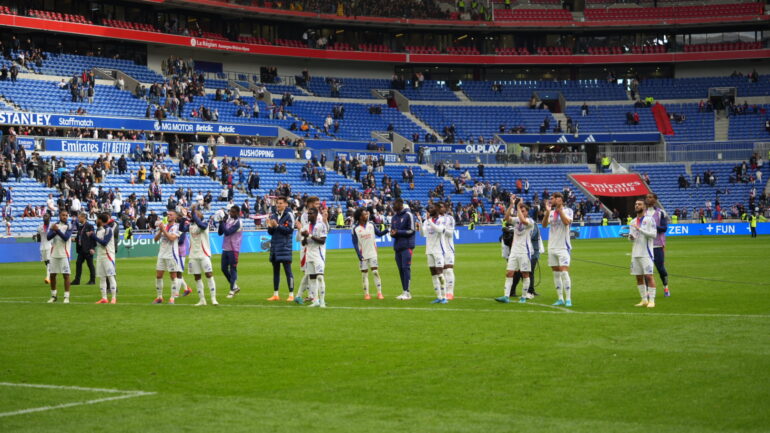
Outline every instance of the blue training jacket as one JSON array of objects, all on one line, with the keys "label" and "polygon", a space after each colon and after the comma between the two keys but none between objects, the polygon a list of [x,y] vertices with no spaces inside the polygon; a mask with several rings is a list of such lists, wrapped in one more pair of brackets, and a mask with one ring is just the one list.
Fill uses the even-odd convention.
[{"label": "blue training jacket", "polygon": [[279,217],[278,213],[273,213],[270,218],[278,221],[278,226],[274,228],[268,228],[267,232],[271,235],[270,258],[271,262],[292,262],[292,249],[294,226],[295,222],[293,213],[288,209]]},{"label": "blue training jacket", "polygon": [[396,231],[394,238],[394,251],[400,251],[415,248],[415,217],[409,210],[403,209],[402,211],[392,217],[391,224],[391,229]]}]

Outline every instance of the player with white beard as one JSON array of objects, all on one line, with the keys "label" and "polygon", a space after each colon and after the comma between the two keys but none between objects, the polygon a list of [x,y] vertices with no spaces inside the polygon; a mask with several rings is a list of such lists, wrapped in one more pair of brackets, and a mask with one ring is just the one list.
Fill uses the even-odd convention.
[{"label": "player with white beard", "polygon": [[359,266],[361,273],[365,300],[371,300],[369,289],[368,271],[371,270],[374,278],[378,299],[383,299],[381,278],[378,269],[378,256],[376,242],[376,238],[387,234],[387,230],[379,230],[369,219],[369,211],[364,208],[360,208],[355,211],[354,217],[355,224],[352,229],[352,239],[354,247],[359,259]]}]

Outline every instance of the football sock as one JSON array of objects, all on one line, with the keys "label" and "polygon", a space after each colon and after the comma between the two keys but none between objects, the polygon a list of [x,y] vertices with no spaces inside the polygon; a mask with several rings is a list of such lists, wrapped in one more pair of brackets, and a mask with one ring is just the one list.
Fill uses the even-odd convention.
[{"label": "football sock", "polygon": [[304,296],[307,291],[308,293],[309,287],[309,286],[308,282],[309,278],[307,274],[305,274],[302,278],[300,282],[299,288],[297,296]]},{"label": "football sock", "polygon": [[528,277],[524,277],[522,281],[522,294],[521,292],[522,298],[527,293],[530,282],[530,278]]},{"label": "football sock", "polygon": [[446,290],[448,294],[453,294],[454,292],[454,281],[455,283],[454,269],[452,268],[448,268],[444,270],[445,280],[446,278]]},{"label": "football sock", "polygon": [[157,298],[162,298],[163,293],[163,289],[164,285],[163,279],[156,278],[156,286]]},{"label": "football sock", "polygon": [[49,279],[50,274],[49,269],[49,263],[51,263],[47,260],[43,263],[45,264],[46,272],[45,279]]},{"label": "football sock", "polygon": [[110,293],[112,294],[113,298],[115,298],[117,294],[117,285],[115,276],[108,276],[107,279],[108,282],[110,287]]},{"label": "football sock", "polygon": [[362,282],[362,286],[365,294],[369,294],[369,285],[368,272],[361,272]]},{"label": "football sock", "polygon": [[321,304],[325,304],[325,283],[324,276],[322,275],[318,275],[316,280],[317,280],[318,287],[319,293],[319,299]]},{"label": "football sock", "polygon": [[506,277],[505,281],[504,296],[506,296],[510,297],[511,291],[513,284],[513,277]]},{"label": "football sock", "polygon": [[442,298],[441,293],[441,287],[439,277],[438,275],[433,275],[432,278],[434,289],[437,298],[441,299]]},{"label": "football sock", "polygon": [[516,294],[516,288],[521,280],[522,277],[520,272],[514,272],[514,276],[512,277],[511,292],[509,296],[515,296]]},{"label": "football sock", "polygon": [[197,281],[196,279],[196,287],[199,298],[200,299],[205,299],[204,284],[202,279],[198,279]]},{"label": "football sock", "polygon": [[213,276],[209,278],[208,279],[208,285],[212,299],[216,297],[216,283],[214,278]]},{"label": "football sock", "polygon": [[317,278],[315,279],[309,279],[309,290],[311,298],[313,298],[314,302],[318,302],[319,301],[316,295],[318,291],[318,280]]},{"label": "football sock", "polygon": [[446,297],[446,280],[443,274],[443,273],[438,275],[440,286],[441,291],[440,296],[442,299]]},{"label": "football sock", "polygon": [[561,283],[561,272],[559,271],[554,271],[553,273],[554,283],[556,288],[557,294],[559,300],[562,301],[564,300]]},{"label": "football sock", "polygon": [[652,286],[654,287],[647,287],[646,289],[647,297],[650,302],[654,302],[655,301],[656,293],[656,287]]},{"label": "football sock", "polygon": [[65,291],[64,294],[64,299],[69,299],[70,295],[70,292],[69,291]]},{"label": "football sock", "polygon": [[107,296],[107,285],[106,278],[102,277],[101,279],[100,277],[100,286],[101,296],[102,298],[106,298]]},{"label": "football sock", "polygon": [[647,290],[645,285],[643,284],[638,284],[637,286],[640,296],[643,301],[646,300],[647,300]]},{"label": "football sock", "polygon": [[51,295],[52,297],[56,297],[57,295],[57,290],[51,290]]},{"label": "football sock", "polygon": [[[378,270],[373,270],[373,274],[375,285],[377,290],[377,294],[382,292],[382,284],[380,275]],[[368,289],[367,287],[367,291],[368,293]]]},{"label": "football sock", "polygon": [[[561,271],[562,286],[565,293],[566,300],[571,300],[571,280],[568,271]],[[524,285],[528,287],[527,283]]]}]

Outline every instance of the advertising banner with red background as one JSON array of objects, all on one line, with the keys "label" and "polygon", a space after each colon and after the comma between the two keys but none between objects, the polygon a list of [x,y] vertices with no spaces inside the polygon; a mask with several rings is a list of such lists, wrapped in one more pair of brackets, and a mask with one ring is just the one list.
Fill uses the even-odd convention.
[{"label": "advertising banner with red background", "polygon": [[651,192],[639,174],[573,174],[572,177],[577,183],[589,193],[595,196],[618,197],[625,197],[642,196]]}]

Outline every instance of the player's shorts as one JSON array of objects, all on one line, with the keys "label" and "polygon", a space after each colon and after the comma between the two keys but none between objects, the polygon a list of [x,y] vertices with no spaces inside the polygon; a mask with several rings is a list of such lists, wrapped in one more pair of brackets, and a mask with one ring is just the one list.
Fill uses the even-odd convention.
[{"label": "player's shorts", "polygon": [[649,257],[632,257],[631,264],[631,275],[652,275],[654,266],[653,265],[653,260]]},{"label": "player's shorts", "polygon": [[171,258],[162,258],[158,257],[156,264],[156,271],[179,272],[183,272],[182,265],[179,261]]},{"label": "player's shorts", "polygon": [[571,257],[569,252],[566,250],[557,250],[553,251],[549,250],[548,253],[548,266],[552,267],[557,266],[570,266]]},{"label": "player's shorts", "polygon": [[513,254],[509,256],[507,263],[507,270],[510,271],[531,272],[531,259],[529,256],[520,254]]},{"label": "player's shorts", "polygon": [[306,268],[305,272],[310,275],[323,275],[325,268],[325,263],[322,261],[306,261],[305,269]]},{"label": "player's shorts", "polygon": [[188,273],[192,275],[200,275],[213,272],[213,267],[211,261],[209,257],[205,257],[201,258],[190,258],[188,264]]},{"label": "player's shorts", "polygon": [[47,249],[41,249],[40,252],[41,261],[44,262],[50,260],[50,249],[46,248]]},{"label": "player's shorts", "polygon": [[70,274],[70,262],[68,258],[50,258],[49,269],[49,274]]},{"label": "player's shorts", "polygon": [[427,256],[428,266],[432,268],[443,268],[444,266],[444,258],[443,254],[433,255],[435,254],[428,254]]},{"label": "player's shorts", "polygon": [[455,261],[455,253],[452,249],[447,249],[444,254],[444,265],[454,265]]},{"label": "player's shorts", "polygon": [[371,259],[367,259],[361,260],[359,264],[361,272],[362,271],[366,271],[370,269],[371,268],[378,268],[378,260],[377,258],[373,258]]},{"label": "player's shorts", "polygon": [[96,272],[95,276],[98,278],[103,278],[116,275],[116,267],[114,262],[110,260],[106,258],[97,258],[96,268]]}]

